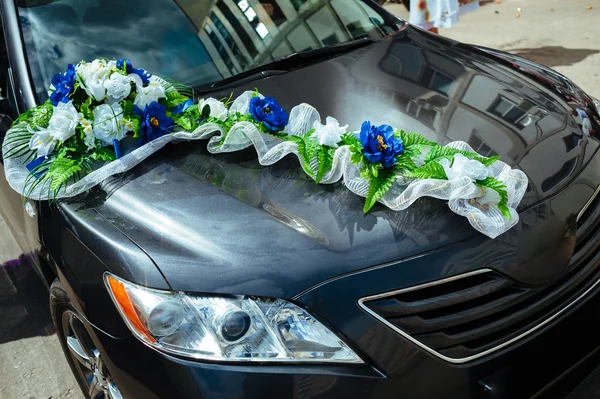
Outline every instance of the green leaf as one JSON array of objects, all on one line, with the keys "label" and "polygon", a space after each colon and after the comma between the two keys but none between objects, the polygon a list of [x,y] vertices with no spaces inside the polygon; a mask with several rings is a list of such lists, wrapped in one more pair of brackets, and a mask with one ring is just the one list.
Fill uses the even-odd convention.
[{"label": "green leaf", "polygon": [[131,120],[133,124],[133,138],[140,138],[139,129],[140,131],[141,122],[139,118],[132,118]]},{"label": "green leaf", "polygon": [[364,207],[364,214],[368,213],[371,208],[375,205],[377,201],[383,197],[383,196],[392,186],[397,177],[394,171],[389,169],[382,169],[377,177],[371,179]]},{"label": "green leaf", "polygon": [[181,94],[177,91],[175,90],[171,90],[173,91],[166,91],[165,93],[166,99],[165,103],[166,107],[170,109],[188,100],[188,97],[185,96]]},{"label": "green leaf", "polygon": [[313,157],[310,156],[314,153],[316,157],[316,151],[314,151],[314,144],[310,142],[310,137],[308,138],[300,136],[291,135],[286,137],[281,137],[287,141],[292,141],[296,143],[298,148],[298,153],[300,157],[305,170],[313,177],[315,173],[310,164]]},{"label": "green leaf", "polygon": [[511,214],[509,209],[506,205],[498,204],[498,208],[499,210],[506,219],[510,220],[511,218]]},{"label": "green leaf", "polygon": [[184,129],[187,130],[191,130],[192,128],[192,122],[187,114],[178,114],[176,115],[172,115],[172,117],[173,121]]},{"label": "green leaf", "polygon": [[422,179],[426,179],[430,178],[435,179],[440,179],[447,180],[447,177],[443,167],[436,162],[431,162],[424,165],[404,174],[404,176],[413,178]]},{"label": "green leaf", "polygon": [[420,134],[412,132],[406,132],[403,130],[395,131],[395,135],[401,139],[405,148],[417,145],[425,147],[426,146],[437,146],[438,144],[430,141]]},{"label": "green leaf", "polygon": [[447,159],[453,161],[455,154],[461,154],[470,159],[475,160],[480,162],[486,166],[489,166],[495,162],[501,157],[497,156],[488,158],[481,156],[476,153],[465,151],[450,147],[444,146],[434,146],[427,154],[425,158],[425,163],[434,162],[438,162],[442,159]]},{"label": "green leaf", "polygon": [[124,101],[123,109],[124,111],[124,116],[126,117],[130,116],[133,112],[133,102],[129,100],[128,100]]},{"label": "green leaf", "polygon": [[34,127],[38,127],[47,128],[53,113],[53,107],[50,101],[46,101],[45,103],[41,105],[34,108],[29,119],[30,121],[30,126]]},{"label": "green leaf", "polygon": [[508,200],[508,195],[507,188],[505,183],[493,177],[489,177],[483,180],[477,180],[476,183],[482,187],[496,191],[500,195],[500,200],[497,206],[498,208],[505,218],[510,219],[511,217],[509,209],[507,206]]},{"label": "green leaf", "polygon": [[361,145],[360,144],[359,138],[358,140],[353,133],[346,133],[342,135],[341,140],[341,145],[347,145],[351,146],[357,144]]},{"label": "green leaf", "polygon": [[[91,119],[93,118],[93,114],[90,108],[92,103],[92,98],[88,97],[86,101],[82,103],[80,107],[80,111],[84,116],[87,119]],[[127,102],[126,101],[125,106],[127,106]],[[132,105],[133,103],[129,101]]]},{"label": "green leaf", "polygon": [[318,184],[327,172],[330,171],[333,165],[333,159],[336,149],[330,147],[322,146],[317,154],[318,164],[318,168],[316,178],[316,183]]},{"label": "green leaf", "polygon": [[116,159],[116,156],[113,149],[109,148],[100,147],[93,149],[93,152],[90,157],[94,160],[101,161],[112,161]]},{"label": "green leaf", "polygon": [[402,171],[412,171],[416,169],[417,169],[417,167],[413,160],[412,160],[410,155],[405,152],[401,155],[396,158],[396,169]]},{"label": "green leaf", "polygon": [[75,160],[67,158],[56,158],[50,166],[44,178],[49,181],[51,190],[56,194],[69,179],[82,170],[80,164]]}]

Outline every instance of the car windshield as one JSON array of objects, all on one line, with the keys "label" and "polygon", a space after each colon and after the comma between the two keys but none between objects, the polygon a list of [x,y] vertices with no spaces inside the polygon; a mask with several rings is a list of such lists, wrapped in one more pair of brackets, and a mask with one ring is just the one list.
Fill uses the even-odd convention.
[{"label": "car windshield", "polygon": [[370,1],[352,0],[48,0],[18,0],[21,25],[30,66],[39,100],[44,100],[53,75],[64,70],[67,64],[98,58],[129,58],[133,65],[193,87],[204,87],[298,52],[342,44],[365,37],[376,40],[391,34],[397,29],[393,17]]}]

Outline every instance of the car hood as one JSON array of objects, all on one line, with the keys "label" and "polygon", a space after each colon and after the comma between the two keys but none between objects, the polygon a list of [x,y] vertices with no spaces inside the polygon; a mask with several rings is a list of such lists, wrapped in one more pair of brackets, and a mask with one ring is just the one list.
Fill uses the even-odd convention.
[{"label": "car hood", "polygon": [[[465,219],[451,212],[444,201],[428,198],[420,199],[406,211],[394,212],[378,204],[367,216],[362,214],[363,200],[344,188],[342,184],[318,185],[303,173],[295,158],[289,157],[269,167],[259,166],[253,148],[236,153],[212,155],[206,151],[206,141],[169,145],[126,174],[106,180],[100,188],[108,197],[94,207],[149,254],[174,290],[251,295],[288,298],[336,276],[438,250],[479,235]],[[546,72],[544,81],[534,78],[544,71],[531,63],[527,74],[516,65],[523,60],[507,61],[508,55],[467,46],[409,27],[389,39],[313,65],[234,89],[234,95],[256,87],[263,93],[277,98],[287,110],[304,101],[316,107],[324,119],[328,114],[357,130],[364,119],[423,134],[442,144],[461,139],[485,156],[500,155],[505,163],[525,171],[531,184],[521,205],[521,210],[561,190],[590,158],[598,143],[588,138],[597,127],[588,97],[570,83],[570,97],[554,86],[562,82],[560,75]],[[212,93],[212,97],[223,98],[228,92]],[[586,116],[593,122],[581,123]]]}]

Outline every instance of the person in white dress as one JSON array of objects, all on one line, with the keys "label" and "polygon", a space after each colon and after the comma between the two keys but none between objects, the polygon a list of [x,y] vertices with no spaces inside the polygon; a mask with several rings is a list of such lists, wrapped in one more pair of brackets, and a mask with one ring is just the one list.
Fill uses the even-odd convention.
[{"label": "person in white dress", "polygon": [[406,5],[410,1],[409,5],[410,16],[409,23],[416,25],[438,34],[438,28],[450,28],[458,22],[460,14],[472,11],[477,10],[479,6],[479,0],[404,0]]}]

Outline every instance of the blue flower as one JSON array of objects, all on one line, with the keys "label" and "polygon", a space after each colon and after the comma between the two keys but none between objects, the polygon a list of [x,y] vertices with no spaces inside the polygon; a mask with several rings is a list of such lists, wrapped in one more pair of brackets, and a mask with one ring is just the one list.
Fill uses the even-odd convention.
[{"label": "blue flower", "polygon": [[166,111],[166,108],[158,102],[154,101],[145,106],[143,112],[136,104],[134,107],[133,113],[141,118],[141,122],[139,131],[144,142],[148,142],[158,138],[166,134],[173,127],[174,123],[173,119],[165,115]]},{"label": "blue flower", "polygon": [[125,68],[126,73],[131,74],[131,73],[136,74],[141,78],[144,85],[149,84],[149,79],[152,75],[145,70],[141,68],[133,68],[131,61],[123,58],[116,61],[116,66],[119,70],[123,70],[124,64],[126,69]]},{"label": "blue flower", "polygon": [[394,136],[393,128],[388,125],[383,125],[377,126],[371,125],[370,121],[364,121],[361,127],[359,138],[363,147],[363,154],[369,162],[374,163],[380,162],[384,168],[390,168],[395,164],[397,156],[403,153],[404,149],[402,140]]},{"label": "blue flower", "polygon": [[251,98],[249,110],[251,115],[255,121],[264,123],[267,128],[272,131],[279,131],[287,125],[289,118],[287,113],[278,103],[274,98],[270,97],[262,98],[258,97]]},{"label": "blue flower", "polygon": [[73,64],[68,64],[68,66],[65,73],[59,73],[55,74],[52,80],[52,84],[55,89],[50,95],[50,99],[53,105],[57,106],[59,102],[68,103],[70,94],[72,93],[76,78],[75,67]]},{"label": "blue flower", "polygon": [[186,111],[190,106],[194,105],[194,103],[191,99],[187,99],[186,101],[181,103],[177,105],[171,109],[171,113],[175,115],[180,114]]}]

